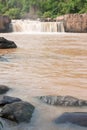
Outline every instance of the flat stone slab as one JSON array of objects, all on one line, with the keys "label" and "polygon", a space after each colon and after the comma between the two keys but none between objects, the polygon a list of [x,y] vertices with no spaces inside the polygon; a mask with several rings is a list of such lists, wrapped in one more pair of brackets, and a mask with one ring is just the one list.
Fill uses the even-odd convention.
[{"label": "flat stone slab", "polygon": [[42,96],[38,98],[43,102],[51,105],[60,106],[87,106],[87,101],[85,100],[80,99],[70,96]]},{"label": "flat stone slab", "polygon": [[77,125],[87,127],[87,112],[73,112],[69,113],[67,112],[63,114],[55,120],[55,123],[59,124],[68,123],[76,124]]},{"label": "flat stone slab", "polygon": [[3,37],[0,37],[0,49],[4,49],[13,48],[17,48],[17,45],[12,41],[8,40]]}]

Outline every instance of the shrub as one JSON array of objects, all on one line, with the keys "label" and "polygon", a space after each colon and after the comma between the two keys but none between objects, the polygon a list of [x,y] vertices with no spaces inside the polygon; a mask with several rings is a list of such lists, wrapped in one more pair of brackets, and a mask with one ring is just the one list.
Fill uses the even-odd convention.
[{"label": "shrub", "polygon": [[9,18],[16,19],[17,19],[21,17],[20,13],[20,9],[16,8],[12,8],[10,9],[7,11],[6,11],[5,15],[7,15],[11,17]]}]

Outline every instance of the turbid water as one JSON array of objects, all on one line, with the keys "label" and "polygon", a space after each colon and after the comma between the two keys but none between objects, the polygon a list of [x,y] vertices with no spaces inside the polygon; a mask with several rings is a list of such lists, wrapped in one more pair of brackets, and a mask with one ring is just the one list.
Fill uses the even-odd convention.
[{"label": "turbid water", "polygon": [[42,103],[36,98],[35,99],[36,96],[49,95],[70,95],[78,98],[87,100],[87,34],[59,33],[52,33],[54,34],[44,33],[31,34],[25,33],[10,33],[6,34],[0,34],[0,36],[15,41],[18,47],[17,49],[9,49],[1,50],[0,48],[0,56],[1,56],[3,60],[0,60],[0,84],[8,85],[8,86],[12,88],[6,95],[18,97],[26,101],[28,101],[35,105],[36,107],[35,111],[31,120],[31,124],[22,124],[18,125],[10,123],[7,121],[3,120],[4,127],[3,130],[86,130],[87,128],[78,126],[71,124],[56,125],[53,121],[55,119],[61,114],[66,111],[66,112],[79,111],[86,111],[87,113],[87,107],[83,107],[79,108],[79,107],[74,108],[68,107],[69,108],[63,107],[55,107],[47,105]]}]

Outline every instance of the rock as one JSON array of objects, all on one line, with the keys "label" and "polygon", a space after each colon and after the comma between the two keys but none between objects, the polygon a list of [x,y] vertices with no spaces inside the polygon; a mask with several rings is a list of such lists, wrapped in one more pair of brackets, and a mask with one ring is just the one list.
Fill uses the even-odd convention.
[{"label": "rock", "polygon": [[3,94],[7,92],[10,88],[4,85],[0,85],[0,94]]},{"label": "rock", "polygon": [[5,16],[0,15],[0,32],[9,32],[10,30],[10,26],[11,20],[8,16],[4,15]]},{"label": "rock", "polygon": [[5,105],[2,109],[2,111],[0,113],[0,117],[8,119],[14,121],[18,123],[25,122],[27,123],[28,121],[29,123],[32,116],[32,114],[34,110],[34,106],[27,102],[19,101],[21,102],[17,102]]},{"label": "rock", "polygon": [[41,22],[54,22],[54,20],[53,19],[48,17],[49,18],[41,18]]},{"label": "rock", "polygon": [[71,15],[66,15],[66,19],[64,19],[65,31],[68,32],[78,32],[80,33],[85,32],[83,33],[87,32],[87,23],[86,25],[87,21],[87,14],[69,14]]},{"label": "rock", "polygon": [[40,100],[48,104],[52,105],[56,105],[56,106],[60,105],[61,106],[87,106],[87,101],[81,99],[75,98],[71,96],[42,96],[41,95]]},{"label": "rock", "polygon": [[69,32],[82,33],[86,33],[87,31],[87,14],[69,14],[61,16],[60,16],[56,18],[57,23],[59,21],[63,21],[65,30],[65,32]]},{"label": "rock", "polygon": [[54,121],[58,124],[65,123],[71,123],[81,126],[87,127],[87,112],[73,112],[69,113],[67,112],[63,114]]},{"label": "rock", "polygon": [[8,40],[3,37],[0,37],[0,49],[15,48],[17,48],[17,45],[12,41]]},{"label": "rock", "polygon": [[64,16],[58,16],[57,18],[56,16],[56,21],[59,22],[64,21]]},{"label": "rock", "polygon": [[23,101],[21,99],[14,97],[6,96],[2,96],[4,97],[0,100],[0,104],[1,106],[15,102]]},{"label": "rock", "polygon": [[0,56],[0,61],[3,62],[8,62],[8,59],[3,56]]}]

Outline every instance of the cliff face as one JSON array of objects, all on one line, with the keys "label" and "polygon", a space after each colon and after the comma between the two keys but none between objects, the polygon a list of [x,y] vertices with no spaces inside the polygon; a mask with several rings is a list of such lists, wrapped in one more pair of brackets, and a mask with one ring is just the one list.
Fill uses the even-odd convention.
[{"label": "cliff face", "polygon": [[9,26],[11,22],[11,20],[8,16],[4,16],[0,15],[0,32],[8,32],[9,30]]},{"label": "cliff face", "polygon": [[60,16],[61,17],[57,18],[57,21],[63,21],[64,23],[65,32],[73,32],[86,33],[87,31],[87,14],[66,14],[68,15]]}]

